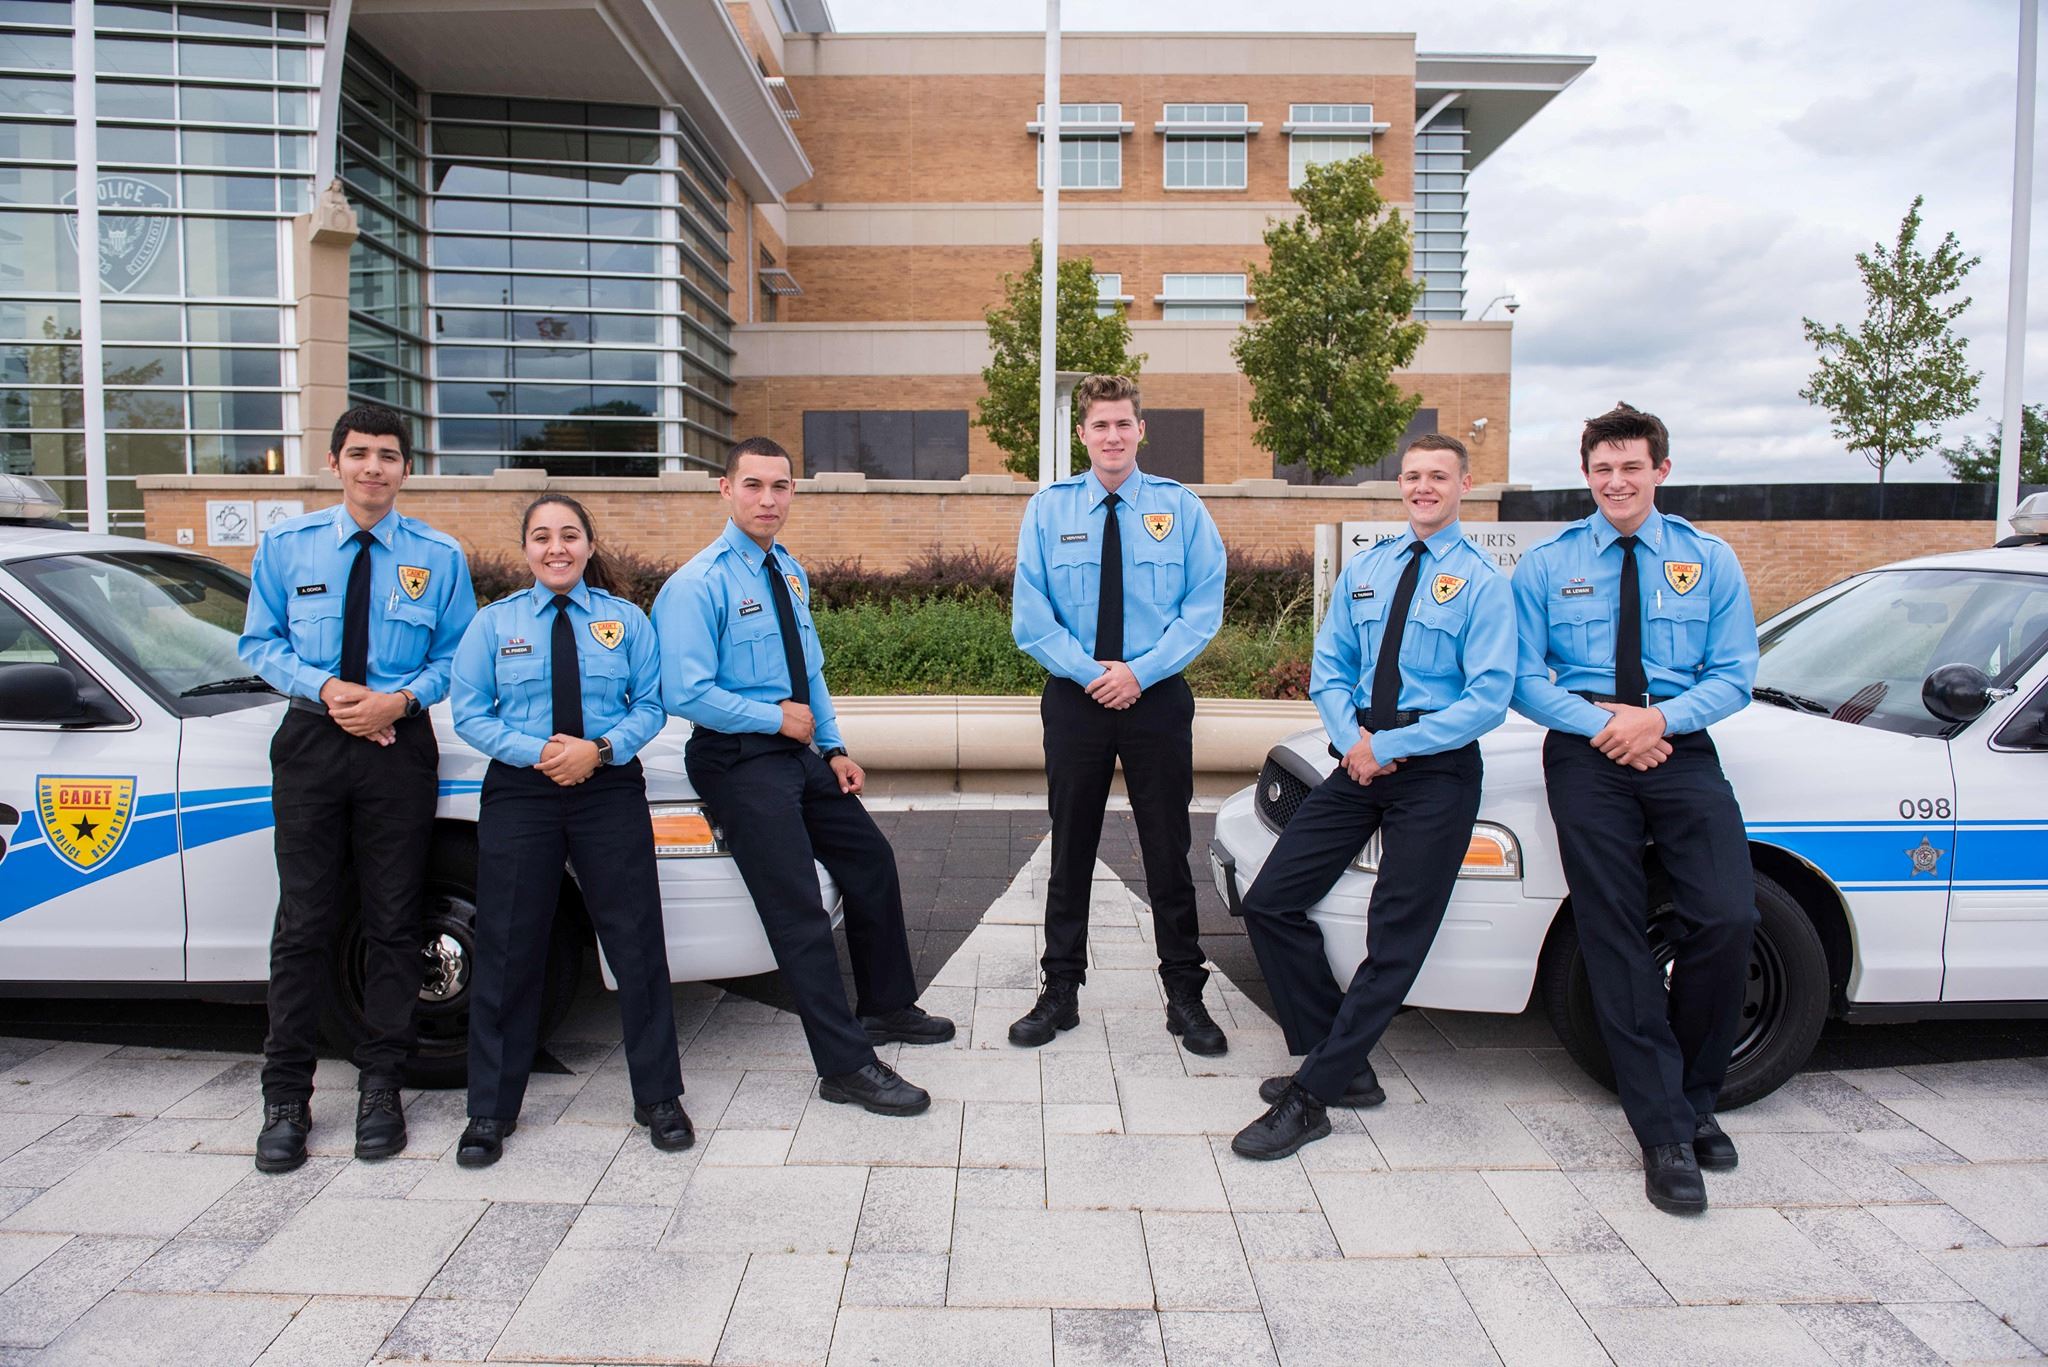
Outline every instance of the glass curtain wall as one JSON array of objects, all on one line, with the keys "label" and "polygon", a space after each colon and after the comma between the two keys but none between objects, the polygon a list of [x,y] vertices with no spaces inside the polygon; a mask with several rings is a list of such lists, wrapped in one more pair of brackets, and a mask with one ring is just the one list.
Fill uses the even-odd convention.
[{"label": "glass curtain wall", "polygon": [[1423,320],[1456,320],[1463,317],[1466,210],[1466,164],[1467,134],[1463,109],[1444,109],[1416,138],[1414,271],[1426,287],[1413,316]]},{"label": "glass curtain wall", "polygon": [[255,473],[285,470],[297,416],[292,292],[284,220],[309,207],[318,35],[308,14],[250,6],[103,1],[94,8],[102,375],[81,374],[76,152],[70,6],[60,0],[10,0],[0,8],[0,358],[0,456],[7,468],[51,478],[76,516],[85,509],[83,418],[96,393],[104,407],[110,526],[135,530],[142,518],[134,477],[156,473]]},{"label": "glass curtain wall", "polygon": [[557,475],[657,474],[668,456],[699,467],[717,465],[732,435],[731,318],[727,310],[728,220],[724,170],[674,112],[641,107],[434,94],[429,97],[430,270],[437,471],[464,474],[499,467],[544,468]]},{"label": "glass curtain wall", "polygon": [[432,425],[427,421],[428,359],[425,312],[426,202],[419,93],[411,82],[371,50],[353,39],[348,46],[341,90],[337,167],[358,220],[359,234],[350,254],[349,391],[352,399],[380,403],[407,415],[417,456],[432,454]]}]

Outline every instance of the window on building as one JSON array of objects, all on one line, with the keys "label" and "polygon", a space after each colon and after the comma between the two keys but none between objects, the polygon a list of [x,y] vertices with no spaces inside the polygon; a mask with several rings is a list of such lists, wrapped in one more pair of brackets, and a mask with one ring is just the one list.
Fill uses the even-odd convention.
[{"label": "window on building", "polygon": [[1168,189],[1245,189],[1247,136],[1259,126],[1246,120],[1247,105],[1219,104],[1167,104],[1157,130],[1165,135],[1164,186]]},{"label": "window on building", "polygon": [[1328,164],[1372,153],[1374,135],[1388,126],[1374,121],[1372,104],[1320,103],[1291,105],[1286,130],[1290,138],[1289,188],[1301,186],[1308,166]]},{"label": "window on building", "polygon": [[1456,320],[1464,314],[1465,180],[1467,137],[1464,109],[1447,107],[1416,135],[1414,271],[1425,287],[1414,316],[1423,320]]},{"label": "window on building", "polygon": [[806,476],[829,472],[859,472],[871,478],[947,480],[961,479],[968,471],[968,414],[966,410],[905,411],[859,410],[805,410],[803,417],[802,471]]},{"label": "window on building", "polygon": [[1144,415],[1146,434],[1139,458],[1140,467],[1149,474],[1176,480],[1184,484],[1202,483],[1204,476],[1204,410],[1146,408]]},{"label": "window on building", "polygon": [[1123,294],[1121,273],[1096,273],[1093,277],[1097,293],[1096,312],[1098,316],[1109,316],[1120,310],[1126,309],[1132,301],[1131,296]]},{"label": "window on building", "polygon": [[1241,273],[1212,273],[1208,274],[1168,274],[1163,277],[1162,293],[1156,298],[1165,319],[1182,321],[1205,320],[1242,320],[1246,315],[1246,276]]},{"label": "window on building", "polygon": [[[1131,127],[1122,121],[1122,106],[1117,103],[1061,103],[1061,189],[1120,189],[1122,137]],[[1037,179],[1038,187],[1044,189],[1044,163],[1042,125],[1044,106],[1040,104],[1028,129],[1039,136]]]},{"label": "window on building", "polygon": [[1274,464],[1274,476],[1293,484],[1315,484],[1353,486],[1372,481],[1390,481],[1399,478],[1401,457],[1417,437],[1438,431],[1438,409],[1423,408],[1418,410],[1398,440],[1394,453],[1379,460],[1366,463],[1343,475],[1313,478],[1303,464],[1283,464],[1276,460]]}]

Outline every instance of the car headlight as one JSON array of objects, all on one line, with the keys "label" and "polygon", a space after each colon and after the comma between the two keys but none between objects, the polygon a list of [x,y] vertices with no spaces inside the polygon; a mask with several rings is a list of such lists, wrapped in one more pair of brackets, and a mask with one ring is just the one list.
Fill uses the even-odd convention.
[{"label": "car headlight", "polygon": [[717,856],[726,853],[721,831],[714,825],[703,807],[697,804],[650,804],[656,856],[660,858],[683,858]]},{"label": "car headlight", "polygon": [[[1518,842],[1511,832],[1498,824],[1482,821],[1475,824],[1458,875],[1463,878],[1512,879],[1521,877],[1521,862]],[[1351,862],[1351,867],[1362,872],[1377,874],[1382,856],[1382,834],[1375,831]]]}]

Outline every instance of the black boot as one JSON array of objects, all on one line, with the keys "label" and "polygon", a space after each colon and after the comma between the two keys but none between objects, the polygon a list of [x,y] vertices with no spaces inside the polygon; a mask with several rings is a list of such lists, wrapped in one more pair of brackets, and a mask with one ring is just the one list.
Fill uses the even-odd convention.
[{"label": "black boot", "polygon": [[[1378,1082],[1374,1071],[1368,1064],[1347,1086],[1343,1094],[1335,1104],[1348,1107],[1365,1107],[1384,1103],[1385,1094]],[[1261,1099],[1269,1104],[1277,1102],[1294,1078],[1290,1076],[1269,1077],[1260,1084],[1259,1093]]]},{"label": "black boot", "polygon": [[265,1103],[263,1125],[256,1144],[255,1165],[259,1171],[272,1174],[293,1171],[306,1161],[306,1142],[311,1123],[309,1102],[302,1100]]},{"label": "black boot", "polygon": [[1170,996],[1166,1011],[1166,1027],[1170,1034],[1180,1036],[1189,1051],[1206,1057],[1226,1054],[1228,1046],[1225,1034],[1210,1016],[1198,991]]},{"label": "black boot", "polygon": [[954,1024],[950,1019],[930,1015],[915,1003],[881,1015],[861,1017],[861,1023],[871,1043],[878,1046],[889,1042],[900,1042],[913,1045],[926,1045],[942,1043],[952,1040],[956,1033]]},{"label": "black boot", "polygon": [[678,1097],[648,1105],[635,1105],[633,1116],[636,1124],[649,1128],[650,1140],[654,1147],[666,1151],[686,1150],[694,1144],[695,1136],[694,1128]]},{"label": "black boot", "polygon": [[408,1139],[399,1090],[393,1089],[371,1089],[360,1092],[356,1131],[355,1157],[366,1160],[388,1158],[403,1150]]},{"label": "black boot", "polygon": [[457,1155],[458,1165],[464,1167],[486,1167],[496,1162],[502,1154],[503,1140],[516,1130],[517,1120],[501,1120],[491,1117],[471,1117],[458,1142]]},{"label": "black boot", "polygon": [[1078,984],[1066,980],[1048,978],[1033,1008],[1009,1027],[1008,1036],[1011,1043],[1023,1047],[1039,1047],[1053,1040],[1058,1032],[1074,1028],[1078,1025]]},{"label": "black boot", "polygon": [[1646,1196],[1658,1209],[1675,1214],[1699,1214],[1707,1210],[1707,1198],[1703,1180],[1691,1143],[1680,1143],[1644,1147],[1643,1154]]},{"label": "black boot", "polygon": [[1240,1131],[1231,1143],[1233,1151],[1243,1157],[1262,1161],[1279,1159],[1294,1153],[1306,1144],[1331,1133],[1326,1107],[1306,1091],[1290,1082],[1284,1089],[1280,1097],[1264,1114]]},{"label": "black boot", "polygon": [[1732,1139],[1723,1132],[1714,1116],[1710,1113],[1697,1118],[1693,1148],[1699,1167],[1706,1170],[1732,1170],[1738,1166],[1739,1156]]},{"label": "black boot", "polygon": [[929,1093],[900,1077],[888,1064],[876,1061],[852,1073],[821,1078],[819,1096],[830,1102],[856,1104],[873,1113],[892,1116],[909,1116],[924,1112],[930,1105]]}]

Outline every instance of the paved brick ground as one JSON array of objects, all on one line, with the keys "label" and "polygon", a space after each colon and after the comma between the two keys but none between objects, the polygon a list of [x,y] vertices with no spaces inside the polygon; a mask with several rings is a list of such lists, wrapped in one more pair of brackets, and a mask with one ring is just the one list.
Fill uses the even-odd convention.
[{"label": "paved brick ground", "polygon": [[[1036,1053],[1010,1049],[1002,1032],[1031,999],[1041,935],[1042,815],[884,813],[903,860],[926,1003],[962,1024],[952,1047],[889,1053],[937,1098],[925,1117],[887,1121],[817,1099],[797,1027],[761,983],[676,989],[696,1148],[661,1155],[631,1126],[613,1002],[592,993],[556,1037],[503,1162],[479,1173],[454,1166],[460,1093],[408,1096],[411,1148],[379,1165],[348,1157],[350,1069],[322,1063],[312,1160],[279,1179],[252,1172],[257,1062],[249,1052],[118,1042],[120,1025],[79,1026],[74,1039],[0,1037],[0,1363],[360,1364],[375,1360],[963,1365],[1493,1363],[1912,1363],[2037,1360],[2048,1345],[2048,1064],[2024,1052],[1952,1062],[2028,1029],[1832,1038],[1819,1068],[1726,1120],[1744,1155],[1736,1173],[1709,1176],[1713,1211],[1684,1221],[1648,1209],[1618,1106],[1569,1063],[1537,1017],[1400,1016],[1375,1060],[1389,1095],[1384,1107],[1332,1113],[1338,1132],[1283,1163],[1249,1164],[1228,1153],[1228,1136],[1258,1111],[1255,1080],[1289,1062],[1248,981],[1212,978],[1211,1004],[1233,1039],[1223,1059],[1187,1056],[1165,1032],[1128,818],[1113,818],[1095,883],[1093,956],[1082,1025]],[[1212,955],[1226,967],[1242,945],[1213,903]]]}]

